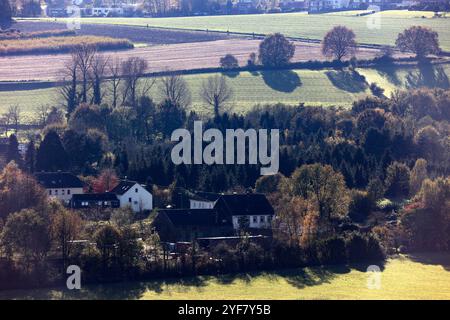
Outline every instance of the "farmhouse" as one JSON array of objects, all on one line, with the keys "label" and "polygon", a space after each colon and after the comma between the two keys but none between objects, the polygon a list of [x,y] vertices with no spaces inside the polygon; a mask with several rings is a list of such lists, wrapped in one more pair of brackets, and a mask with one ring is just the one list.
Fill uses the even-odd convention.
[{"label": "farmhouse", "polygon": [[189,200],[190,209],[212,209],[219,198],[220,194],[208,192],[200,192],[196,191],[190,195]]},{"label": "farmhouse", "polygon": [[260,233],[262,231],[270,229],[274,213],[273,209],[266,197],[262,194],[231,194],[229,195],[220,195],[218,199],[214,202],[213,208],[207,209],[169,209],[159,210],[153,222],[154,227],[160,235],[163,241],[189,241],[193,238],[202,237],[217,237],[232,236],[238,231],[244,229],[252,233]]},{"label": "farmhouse", "polygon": [[120,207],[130,207],[135,212],[149,211],[153,209],[153,197],[149,190],[148,190],[142,185],[134,181],[122,180],[117,186],[113,188],[110,192],[116,195],[120,203]]},{"label": "farmhouse", "polygon": [[112,193],[102,193],[80,194],[76,194],[72,196],[71,207],[75,209],[83,209],[98,208],[102,209],[109,208],[120,208],[120,203],[116,195]]},{"label": "farmhouse", "polygon": [[67,172],[40,172],[35,174],[36,179],[46,190],[49,196],[56,198],[60,200],[65,204],[69,204],[71,200],[73,195],[80,194],[84,193],[83,189],[84,185],[82,181],[78,177],[71,173]]}]

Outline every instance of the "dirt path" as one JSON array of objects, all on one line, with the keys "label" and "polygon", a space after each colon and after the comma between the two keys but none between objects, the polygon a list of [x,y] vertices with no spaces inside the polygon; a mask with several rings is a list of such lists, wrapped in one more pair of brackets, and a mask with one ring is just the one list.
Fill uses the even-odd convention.
[{"label": "dirt path", "polygon": [[[226,40],[151,46],[131,50],[103,53],[107,56],[112,56],[124,59],[134,56],[138,56],[147,60],[150,67],[150,72],[155,72],[167,70],[178,70],[217,67],[221,57],[228,53],[235,55],[241,65],[245,65],[250,53],[258,51],[259,40],[234,39]],[[71,57],[65,53],[57,55],[45,55],[4,57],[0,57],[0,81],[28,81],[32,80],[43,81],[53,81],[58,80],[60,72]],[[324,58],[321,53],[319,44],[305,43],[296,42],[296,52],[293,61],[320,60]],[[378,51],[373,49],[360,49],[357,55],[359,59],[373,58]]]}]

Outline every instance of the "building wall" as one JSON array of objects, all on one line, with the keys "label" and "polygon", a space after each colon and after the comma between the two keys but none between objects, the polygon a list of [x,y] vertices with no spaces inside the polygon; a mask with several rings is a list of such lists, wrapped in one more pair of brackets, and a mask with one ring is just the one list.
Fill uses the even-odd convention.
[{"label": "building wall", "polygon": [[120,205],[122,208],[126,207],[130,207],[135,212],[139,212],[153,209],[153,198],[151,193],[150,193],[144,188],[140,184],[136,184],[122,195],[117,195],[120,201]]},{"label": "building wall", "polygon": [[[270,228],[271,226],[272,216],[270,215],[251,215],[247,216],[249,222],[249,226],[250,228],[261,229]],[[234,216],[232,217],[233,227],[234,229],[238,230],[240,225],[239,223],[239,219],[243,216]]]},{"label": "building wall", "polygon": [[215,202],[209,201],[204,201],[194,200],[190,199],[190,209],[213,209]]},{"label": "building wall", "polygon": [[67,204],[71,201],[73,193],[74,194],[82,194],[84,193],[83,188],[53,188],[51,189],[46,189],[47,193],[49,196],[60,200],[66,204]]}]

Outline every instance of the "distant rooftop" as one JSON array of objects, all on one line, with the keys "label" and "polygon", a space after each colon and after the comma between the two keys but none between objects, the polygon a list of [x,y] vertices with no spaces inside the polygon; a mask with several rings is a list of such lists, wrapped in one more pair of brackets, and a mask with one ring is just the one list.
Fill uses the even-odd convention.
[{"label": "distant rooftop", "polygon": [[48,189],[55,188],[83,188],[84,186],[83,182],[75,175],[69,172],[39,172],[34,174],[37,180],[43,187]]}]

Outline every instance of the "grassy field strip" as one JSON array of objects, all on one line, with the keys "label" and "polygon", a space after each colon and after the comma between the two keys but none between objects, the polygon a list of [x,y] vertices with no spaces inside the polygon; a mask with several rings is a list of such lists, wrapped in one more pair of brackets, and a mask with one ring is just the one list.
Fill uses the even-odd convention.
[{"label": "grassy field strip", "polygon": [[[333,70],[296,70],[290,71],[243,72],[226,77],[234,91],[234,98],[228,109],[243,114],[256,104],[271,104],[279,102],[294,105],[303,102],[309,105],[322,105],[326,106],[335,105],[350,106],[353,101],[370,93],[366,84],[357,79],[352,79],[350,72],[341,72]],[[365,76],[367,84],[374,82],[385,89],[385,93],[388,97],[396,89],[410,89],[424,86],[442,88],[450,88],[450,65],[427,65],[418,67],[387,67],[376,69],[357,68],[358,73]],[[0,91],[0,113],[5,112],[10,105],[19,105],[24,113],[29,116],[42,104],[55,105],[58,97],[56,88],[21,91]],[[205,78],[215,74],[184,75],[192,94],[192,109],[202,114],[210,114],[211,110],[203,104],[199,94],[202,82]],[[156,84],[150,93],[151,97],[157,102],[161,101]],[[108,96],[104,102],[109,102]]]},{"label": "grassy field strip", "polygon": [[449,78],[450,74],[450,65],[445,64],[443,65],[427,65],[411,67],[394,67],[394,66],[375,69],[359,68],[357,70],[360,74],[365,76],[368,83],[376,82],[381,87],[385,89],[385,95],[389,96],[395,89],[410,89],[422,87],[437,88],[441,88],[446,89],[450,88],[450,82]]},{"label": "grassy field strip", "polygon": [[[268,104],[280,102],[296,105],[301,102],[311,105],[341,105],[348,106],[356,99],[369,92],[365,89],[359,92],[349,92],[333,85],[327,73],[331,71],[294,70],[296,71],[273,71],[253,73],[247,72],[242,72],[238,75],[231,75],[227,78],[234,91],[234,98],[230,105],[231,110],[243,114],[256,104]],[[57,100],[56,88],[21,91],[0,91],[0,113],[5,112],[10,105],[19,105],[24,113],[32,114],[40,105],[54,105]],[[192,109],[203,114],[211,112],[203,103],[199,94],[203,80],[212,74],[199,74],[197,75],[186,75],[185,78],[192,93]],[[159,102],[161,98],[158,93],[157,85],[155,85],[150,93],[153,99]]]},{"label": "grassy field strip", "polygon": [[140,282],[90,286],[84,288],[79,292],[71,292],[47,289],[20,291],[0,292],[0,298],[59,299],[63,298],[70,299],[180,299],[206,300],[211,299],[234,299],[238,300],[255,299],[290,299],[294,300],[307,299],[450,299],[450,254],[421,254],[411,258],[399,257],[388,260],[380,275],[380,289],[367,287],[368,277],[366,272],[367,265],[362,265],[355,269],[344,266],[316,267],[311,268],[286,270],[275,272],[243,274],[232,276],[187,278],[169,281],[162,281]]},{"label": "grassy field strip", "polygon": [[[300,37],[314,39],[322,39],[326,32],[336,25],[344,25],[354,30],[360,43],[384,45],[393,45],[398,33],[413,25],[420,25],[430,27],[439,33],[442,48],[450,51],[450,18],[432,18],[431,13],[423,13],[399,11],[387,11],[380,13],[380,29],[372,29],[367,26],[373,15],[361,16],[338,14],[332,15],[296,13],[249,15],[216,16],[212,17],[208,16],[164,18],[82,18],[81,22],[92,24],[113,24],[173,28],[197,30],[209,30],[265,34],[280,32],[292,37]],[[55,19],[42,18],[49,22]],[[64,22],[63,18],[58,18],[57,21]]]}]

